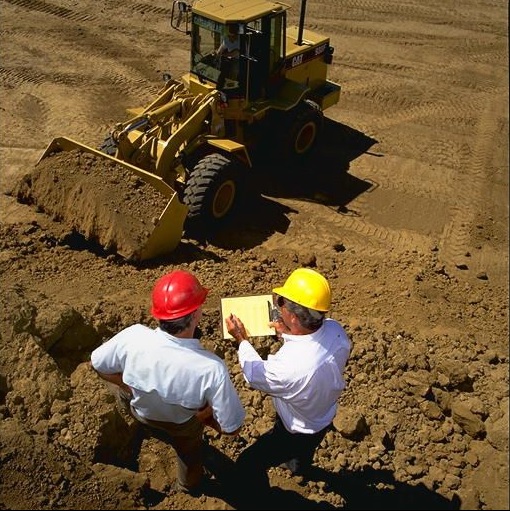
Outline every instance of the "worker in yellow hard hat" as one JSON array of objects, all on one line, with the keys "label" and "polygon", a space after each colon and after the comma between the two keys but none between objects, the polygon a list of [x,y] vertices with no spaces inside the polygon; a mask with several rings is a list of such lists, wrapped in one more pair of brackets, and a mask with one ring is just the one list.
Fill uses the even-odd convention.
[{"label": "worker in yellow hard hat", "polygon": [[280,315],[272,324],[283,341],[281,348],[264,361],[248,340],[243,321],[234,315],[225,319],[227,330],[239,344],[238,351],[239,360],[245,379],[250,386],[271,396],[276,412],[275,425],[241,453],[236,462],[236,472],[239,478],[240,493],[245,495],[252,506],[261,505],[270,500],[270,487],[267,471],[269,467],[283,465],[294,474],[305,475],[311,466],[315,451],[329,429],[336,414],[338,400],[345,387],[344,370],[350,353],[351,343],[344,329],[339,322],[326,316],[331,304],[331,290],[327,278],[311,268],[298,268],[292,272],[283,285],[273,289],[274,302]]}]

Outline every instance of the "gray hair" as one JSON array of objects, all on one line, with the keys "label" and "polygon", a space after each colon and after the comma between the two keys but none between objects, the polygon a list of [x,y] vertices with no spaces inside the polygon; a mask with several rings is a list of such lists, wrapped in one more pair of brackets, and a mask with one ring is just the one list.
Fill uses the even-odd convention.
[{"label": "gray hair", "polygon": [[324,321],[326,314],[325,312],[315,310],[298,304],[284,297],[282,297],[284,300],[284,305],[291,313],[295,314],[299,321],[302,326],[307,329],[312,330],[316,330],[321,327]]}]

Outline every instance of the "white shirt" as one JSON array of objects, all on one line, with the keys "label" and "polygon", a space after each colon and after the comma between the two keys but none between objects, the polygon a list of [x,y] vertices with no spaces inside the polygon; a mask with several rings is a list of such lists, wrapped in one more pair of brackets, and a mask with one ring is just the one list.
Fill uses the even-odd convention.
[{"label": "white shirt", "polygon": [[238,35],[233,41],[227,36],[225,37],[224,37],[220,46],[218,49],[218,53],[221,53],[226,52],[230,53],[235,50],[239,50],[240,48],[240,41]]},{"label": "white shirt", "polygon": [[275,408],[287,430],[291,432],[316,433],[331,423],[336,413],[337,401],[345,387],[343,372],[350,353],[351,343],[343,327],[334,319],[326,319],[320,329],[310,335],[295,335],[283,334],[284,345],[273,355],[269,355],[264,361],[248,341],[242,341],[239,345],[239,359],[245,379],[252,387],[272,396]]},{"label": "white shirt", "polygon": [[97,371],[109,374],[122,373],[123,382],[131,387],[133,394],[131,404],[139,415],[148,419],[178,423],[184,423],[192,417],[198,409],[209,403],[213,410],[213,415],[224,432],[231,433],[243,424],[245,412],[238,395],[230,379],[226,365],[218,356],[202,347],[198,339],[181,339],[168,334],[159,328],[153,329],[137,324],[123,330],[93,351],[91,355],[91,364]]}]

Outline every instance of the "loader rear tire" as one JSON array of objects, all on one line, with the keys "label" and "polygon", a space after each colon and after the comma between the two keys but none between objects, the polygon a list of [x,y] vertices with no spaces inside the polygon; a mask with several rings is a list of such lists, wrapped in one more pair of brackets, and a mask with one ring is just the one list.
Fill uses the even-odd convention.
[{"label": "loader rear tire", "polygon": [[186,234],[192,237],[204,238],[208,231],[213,230],[223,224],[225,220],[229,218],[231,213],[238,201],[242,186],[242,171],[238,162],[218,153],[214,153],[205,156],[194,166],[184,191],[183,201],[189,208],[184,228]]},{"label": "loader rear tire", "polygon": [[281,135],[281,150],[280,154],[285,160],[293,162],[298,161],[311,153],[317,143],[323,128],[324,120],[323,113],[318,105],[314,102],[310,100],[305,100],[290,113],[291,117],[286,119],[283,124],[285,128],[278,130]]}]

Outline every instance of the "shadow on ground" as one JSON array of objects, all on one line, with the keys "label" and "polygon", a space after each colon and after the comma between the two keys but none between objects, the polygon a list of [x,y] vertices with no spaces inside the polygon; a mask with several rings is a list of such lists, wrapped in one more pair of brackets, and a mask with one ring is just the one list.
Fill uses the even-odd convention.
[{"label": "shadow on ground", "polygon": [[[269,162],[260,163],[251,170],[247,194],[227,223],[215,231],[204,232],[202,242],[228,249],[245,249],[257,247],[276,232],[285,233],[289,225],[288,214],[296,211],[278,201],[278,199],[293,199],[321,204],[340,214],[350,215],[355,214],[347,207],[353,200],[373,187],[373,183],[361,179],[348,173],[351,162],[368,151],[377,141],[350,127],[326,118],[322,136],[315,150],[303,161],[298,164]],[[377,154],[369,153],[376,158],[381,156]]]},{"label": "shadow on ground", "polygon": [[[345,504],[338,508],[324,500],[319,501],[308,499],[296,491],[273,487],[270,500],[263,509],[313,510],[324,509],[383,510],[457,510],[461,508],[459,499],[449,500],[420,484],[415,486],[396,481],[393,474],[387,470],[366,469],[361,471],[334,473],[314,466],[304,481],[320,481],[325,483],[325,492],[338,494]],[[207,491],[210,495],[220,498],[236,509],[252,509],[253,495],[241,495],[235,491],[235,463],[213,446],[207,446],[206,467],[216,478]]]},{"label": "shadow on ground", "polygon": [[369,149],[378,141],[367,136],[361,132],[338,122],[326,118],[322,134],[315,150],[299,164],[279,163],[261,165],[254,173],[254,182],[261,194],[269,197],[292,198],[318,202],[337,207],[341,210],[346,208],[349,203],[357,197],[371,188],[373,184],[353,176],[348,172],[353,161],[365,153],[377,157],[383,156],[375,153],[369,153]]}]

